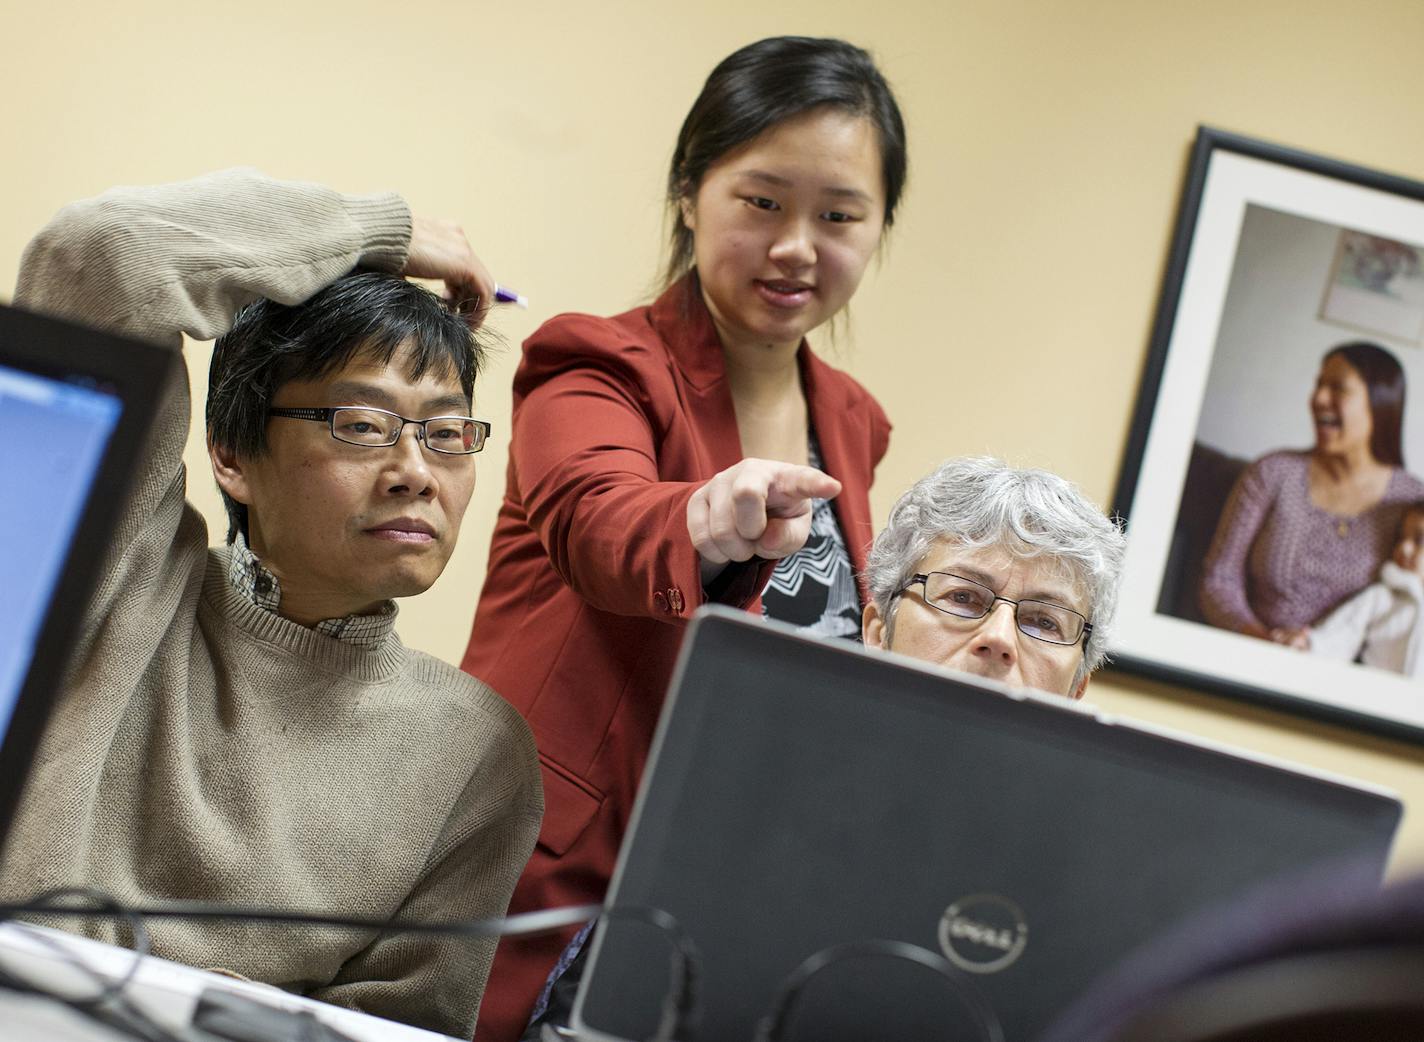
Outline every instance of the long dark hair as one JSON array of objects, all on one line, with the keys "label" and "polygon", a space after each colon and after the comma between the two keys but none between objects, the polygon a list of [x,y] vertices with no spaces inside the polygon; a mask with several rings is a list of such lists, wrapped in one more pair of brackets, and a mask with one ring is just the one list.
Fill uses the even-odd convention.
[{"label": "long dark hair", "polygon": [[1322,360],[1322,364],[1334,357],[1339,357],[1355,369],[1367,386],[1372,419],[1371,454],[1380,463],[1403,468],[1402,430],[1406,393],[1406,382],[1403,368],[1392,353],[1375,343],[1361,340],[1340,344],[1328,351]]},{"label": "long dark hair", "polygon": [[709,166],[725,154],[788,119],[823,105],[869,119],[878,131],[885,193],[884,227],[890,226],[907,177],[907,146],[903,120],[890,87],[866,51],[842,40],[788,36],[764,39],[735,51],[713,69],[682,125],[669,170],[667,193],[672,231],[664,284],[672,284],[692,266],[694,236],[678,217],[680,202],[696,193]]}]

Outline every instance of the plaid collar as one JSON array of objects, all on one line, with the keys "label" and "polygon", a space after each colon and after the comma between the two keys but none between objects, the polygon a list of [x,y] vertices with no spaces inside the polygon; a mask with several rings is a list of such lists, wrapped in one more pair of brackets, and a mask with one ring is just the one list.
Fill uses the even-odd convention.
[{"label": "plaid collar", "polygon": [[[249,548],[244,535],[239,532],[232,544],[228,569],[228,581],[237,592],[257,606],[277,614],[281,598],[280,582]],[[317,633],[357,646],[374,647],[386,640],[393,630],[398,610],[394,602],[387,599],[373,614],[353,614],[337,619],[323,620],[313,627]]]}]

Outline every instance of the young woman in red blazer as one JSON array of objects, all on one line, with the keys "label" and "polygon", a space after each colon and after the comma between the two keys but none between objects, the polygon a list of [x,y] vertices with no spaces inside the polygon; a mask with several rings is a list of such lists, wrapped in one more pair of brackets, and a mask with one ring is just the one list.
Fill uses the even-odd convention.
[{"label": "young woman in red blazer", "polygon": [[[715,68],[682,127],[668,181],[675,220],[666,291],[650,305],[610,318],[571,314],[553,318],[526,341],[513,388],[513,430],[507,485],[464,667],[514,703],[531,724],[541,753],[546,809],[538,846],[514,895],[510,912],[602,900],[626,825],[687,618],[699,605],[713,601],[792,621],[824,634],[858,636],[865,591],[858,581],[873,533],[867,492],[891,427],[870,393],[811,353],[804,336],[845,308],[892,219],[906,176],[905,132],[895,99],[867,53],[842,41],[783,37],[745,46]],[[517,1039],[568,936],[501,944],[487,988],[476,1037],[481,1042]]]}]

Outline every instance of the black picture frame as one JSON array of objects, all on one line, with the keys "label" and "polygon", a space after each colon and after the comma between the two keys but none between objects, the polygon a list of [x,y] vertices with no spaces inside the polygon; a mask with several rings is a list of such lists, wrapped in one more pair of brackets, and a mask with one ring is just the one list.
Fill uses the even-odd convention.
[{"label": "black picture frame", "polygon": [[[1412,339],[1424,292],[1424,183],[1201,125],[1193,143],[1150,343],[1114,498],[1115,512],[1127,522],[1128,546],[1117,625],[1109,650],[1118,669],[1413,740],[1424,738],[1424,662],[1411,675],[1378,665],[1384,656],[1378,644],[1373,666],[1226,630],[1220,608],[1203,609],[1203,572],[1229,496],[1246,465],[1274,452],[1299,457],[1312,448],[1315,429],[1308,406],[1322,357],[1337,344],[1368,339],[1398,358],[1408,384],[1424,389],[1424,344]],[[1424,474],[1424,397],[1404,403],[1404,477],[1390,479],[1390,498],[1414,488],[1406,473]],[[1400,259],[1396,271],[1355,277],[1347,262],[1361,253]],[[1373,552],[1403,506],[1393,502],[1372,517]],[[1221,554],[1212,570],[1212,589],[1233,589],[1236,579]],[[1239,582],[1248,602],[1265,583],[1252,584],[1249,558]],[[1271,611],[1307,607],[1278,598],[1262,601]],[[1304,589],[1307,566],[1283,585]],[[1339,628],[1328,609],[1311,624]],[[1424,604],[1414,622],[1424,628]]]}]

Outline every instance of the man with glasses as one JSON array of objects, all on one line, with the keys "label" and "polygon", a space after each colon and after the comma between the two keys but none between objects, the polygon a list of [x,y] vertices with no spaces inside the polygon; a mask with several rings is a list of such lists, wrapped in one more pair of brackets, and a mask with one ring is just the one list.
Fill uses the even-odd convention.
[{"label": "man with glasses", "polygon": [[[93,887],[128,905],[188,899],[382,918],[442,919],[500,916],[535,840],[542,810],[537,758],[523,719],[483,683],[399,641],[393,599],[424,592],[440,574],[454,547],[489,426],[469,414],[481,350],[471,333],[494,286],[456,225],[414,218],[398,195],[352,196],[236,170],[175,185],[115,190],[63,209],[25,250],[15,303],[181,349],[181,333],[216,338],[206,410],[209,456],[229,514],[228,546],[210,549],[203,519],[186,501],[182,456],[191,411],[186,380],[166,397],[146,463],[109,546],[108,576],[85,611],[85,634],[31,774],[0,875],[0,896],[19,900],[60,885]],[[494,942],[217,921],[150,922],[153,953],[467,1038],[471,1034]],[[55,919],[53,925],[120,942],[125,930],[112,922]],[[438,279],[465,313],[401,276]]]},{"label": "man with glasses", "polygon": [[915,485],[899,499],[870,553],[867,572],[871,596],[862,616],[865,645],[894,651],[1013,685],[1080,699],[1094,669],[1104,661],[1107,631],[1115,610],[1125,542],[1120,530],[1072,485],[1049,472],[1013,469],[995,459],[951,459]]}]

